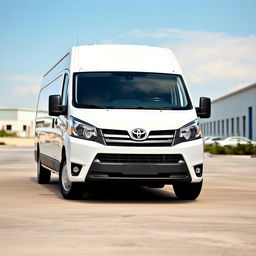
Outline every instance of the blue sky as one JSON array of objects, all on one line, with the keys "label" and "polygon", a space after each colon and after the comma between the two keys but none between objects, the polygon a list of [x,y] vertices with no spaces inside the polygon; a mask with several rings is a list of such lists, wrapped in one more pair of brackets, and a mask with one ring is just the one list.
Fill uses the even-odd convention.
[{"label": "blue sky", "polygon": [[139,0],[119,1],[110,0],[106,1],[84,1],[78,0],[68,1],[62,0],[6,1],[0,0],[0,107],[24,107],[35,108],[41,77],[54,62],[78,40],[80,44],[103,43],[116,43],[143,44],[167,47],[172,49],[180,61],[193,98],[196,103],[200,96],[207,96],[214,98],[246,85],[256,82],[255,68],[256,64],[256,21],[255,17],[256,1],[243,0],[209,1],[188,1],[183,0],[177,1],[166,0],[150,1]]}]

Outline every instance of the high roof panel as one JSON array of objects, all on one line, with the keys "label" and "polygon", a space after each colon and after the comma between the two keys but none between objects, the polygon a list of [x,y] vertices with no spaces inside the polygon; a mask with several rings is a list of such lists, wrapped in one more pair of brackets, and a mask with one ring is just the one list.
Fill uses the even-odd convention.
[{"label": "high roof panel", "polygon": [[146,46],[130,45],[88,45],[84,46],[74,47],[72,51],[74,63],[74,71],[83,71],[87,72],[100,71],[131,71],[144,72],[167,73],[174,73],[181,74],[181,70],[179,65],[174,55],[170,49],[164,48]]}]

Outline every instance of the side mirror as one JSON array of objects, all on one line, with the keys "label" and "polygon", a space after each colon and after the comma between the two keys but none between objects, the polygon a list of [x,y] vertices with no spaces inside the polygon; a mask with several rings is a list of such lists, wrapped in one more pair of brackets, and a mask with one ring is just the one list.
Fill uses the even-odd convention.
[{"label": "side mirror", "polygon": [[50,95],[49,98],[48,112],[50,116],[53,116],[66,115],[67,111],[67,110],[66,106],[61,105],[61,96],[59,95]]},{"label": "side mirror", "polygon": [[200,99],[199,106],[200,107],[196,108],[197,116],[201,118],[209,118],[211,115],[211,102],[210,98],[205,97],[201,97]]}]

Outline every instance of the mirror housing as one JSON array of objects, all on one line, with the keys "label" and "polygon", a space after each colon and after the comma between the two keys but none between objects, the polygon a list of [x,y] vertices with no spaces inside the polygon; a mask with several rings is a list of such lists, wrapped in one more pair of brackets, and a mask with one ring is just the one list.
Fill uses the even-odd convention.
[{"label": "mirror housing", "polygon": [[50,95],[49,98],[48,113],[50,116],[54,116],[65,115],[67,114],[67,110],[66,106],[62,105],[61,104],[61,96],[59,95]]},{"label": "mirror housing", "polygon": [[201,97],[199,103],[199,107],[196,108],[197,116],[201,118],[209,118],[211,115],[211,102],[210,98],[205,97]]}]

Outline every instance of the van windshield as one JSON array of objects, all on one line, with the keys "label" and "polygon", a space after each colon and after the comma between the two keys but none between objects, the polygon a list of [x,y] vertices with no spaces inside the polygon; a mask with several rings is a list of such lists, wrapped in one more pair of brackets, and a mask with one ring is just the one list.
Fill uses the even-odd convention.
[{"label": "van windshield", "polygon": [[73,102],[74,106],[82,108],[116,108],[121,109],[125,108],[130,109],[161,109],[180,110],[191,109],[192,105],[183,81],[179,75],[163,74],[136,72],[103,72],[99,73],[74,73]]}]

